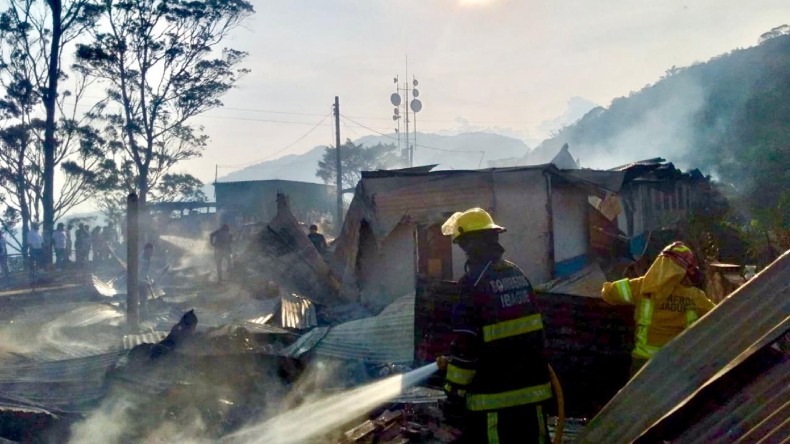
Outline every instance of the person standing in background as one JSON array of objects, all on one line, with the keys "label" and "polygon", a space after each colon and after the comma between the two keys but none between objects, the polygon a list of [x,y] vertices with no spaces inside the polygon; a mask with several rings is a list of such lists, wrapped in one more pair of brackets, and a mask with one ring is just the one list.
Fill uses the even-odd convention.
[{"label": "person standing in background", "polygon": [[113,253],[117,246],[118,242],[118,235],[112,223],[110,223],[103,228],[102,235],[104,241],[103,245],[104,249],[104,253],[103,255],[106,260],[108,260],[112,257]]},{"label": "person standing in background", "polygon": [[66,229],[66,240],[65,261],[66,263],[70,263],[71,254],[73,249],[72,246],[72,242],[71,231],[74,227],[72,225],[68,225]]},{"label": "person standing in background", "polygon": [[56,261],[56,268],[61,269],[63,268],[66,259],[65,255],[67,238],[65,230],[65,225],[62,223],[58,223],[56,231],[52,235],[52,240],[55,251]]},{"label": "person standing in background", "polygon": [[74,244],[75,252],[75,260],[79,267],[83,267],[87,259],[86,246],[89,246],[86,236],[85,224],[80,223],[75,233],[75,240]]},{"label": "person standing in background", "polygon": [[226,260],[229,273],[233,265],[232,258],[232,246],[233,238],[228,224],[223,224],[221,228],[215,231],[210,234],[210,243],[213,248],[214,246],[214,252],[217,270],[217,278],[220,283],[223,281],[222,276],[222,262]]},{"label": "person standing in background", "polygon": [[0,229],[0,269],[2,269],[3,275],[6,279],[10,276],[8,265],[8,257],[7,242],[4,236],[4,232]]},{"label": "person standing in background", "polygon": [[308,235],[309,240],[311,241],[318,252],[323,255],[327,249],[327,243],[325,238],[323,234],[318,233],[318,226],[314,224],[309,227],[310,232]]},{"label": "person standing in background", "polygon": [[39,226],[37,223],[33,223],[27,235],[27,240],[29,255],[29,272],[31,279],[35,276],[36,271],[41,269],[44,264],[43,249],[43,236],[38,232]]},{"label": "person standing in background", "polygon": [[90,238],[90,244],[92,248],[93,252],[93,261],[96,266],[103,260],[103,250],[102,246],[104,241],[101,230],[103,229],[99,226],[97,226],[91,231]]}]

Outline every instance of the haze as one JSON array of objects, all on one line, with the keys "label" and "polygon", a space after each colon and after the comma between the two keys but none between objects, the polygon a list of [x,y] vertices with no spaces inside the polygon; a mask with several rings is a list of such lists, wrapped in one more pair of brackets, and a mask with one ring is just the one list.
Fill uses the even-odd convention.
[{"label": "haze", "polygon": [[[428,132],[484,130],[518,136],[532,145],[547,135],[543,123],[563,114],[571,97],[580,97],[606,107],[614,97],[623,96],[659,79],[672,65],[685,66],[742,47],[755,45],[761,33],[788,21],[790,4],[785,0],[751,2],[711,0],[697,1],[610,1],[424,0],[380,1],[367,0],[317,1],[254,1],[256,12],[226,45],[250,52],[245,66],[253,70],[224,98],[225,107],[211,111],[196,119],[212,138],[202,158],[186,162],[180,167],[211,183],[218,164],[220,177],[239,165],[306,151],[317,145],[333,143],[331,118],[327,118],[313,132],[301,138],[330,112],[335,94],[341,97],[341,113],[374,130],[388,134],[394,130],[388,96],[394,91],[393,76],[405,77],[407,53],[409,77],[419,78],[423,110],[419,115],[418,130]],[[360,126],[342,124],[341,137],[355,139],[375,132]]]}]

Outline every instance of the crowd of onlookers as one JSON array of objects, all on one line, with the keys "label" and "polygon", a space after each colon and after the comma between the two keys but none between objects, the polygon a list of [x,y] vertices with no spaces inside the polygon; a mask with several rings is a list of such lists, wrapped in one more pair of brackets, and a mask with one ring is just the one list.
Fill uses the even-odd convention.
[{"label": "crowd of onlookers", "polygon": [[[48,264],[54,264],[56,269],[61,270],[68,268],[73,264],[80,268],[84,268],[89,264],[98,264],[105,263],[111,260],[114,252],[120,244],[119,235],[112,223],[105,226],[96,226],[92,228],[87,224],[79,223],[76,228],[71,225],[67,226],[63,223],[58,223],[52,235],[51,243],[53,248],[54,257],[48,261],[44,252],[44,239],[39,230],[39,224],[33,223],[27,234],[27,242],[26,249],[28,270],[32,276],[37,270],[41,270]],[[0,232],[0,269],[5,277],[9,274],[8,260],[9,256],[7,242],[2,232]]]}]

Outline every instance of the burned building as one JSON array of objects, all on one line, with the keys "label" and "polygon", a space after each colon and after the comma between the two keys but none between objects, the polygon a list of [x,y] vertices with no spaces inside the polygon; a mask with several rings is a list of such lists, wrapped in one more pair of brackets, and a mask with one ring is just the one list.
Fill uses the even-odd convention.
[{"label": "burned building", "polygon": [[633,258],[637,258],[644,254],[651,232],[674,227],[688,216],[690,210],[699,205],[703,197],[699,185],[706,180],[700,171],[696,169],[686,173],[682,172],[671,163],[667,163],[661,157],[624,165],[611,170],[625,173],[622,186],[618,193],[604,195],[599,207],[604,215],[616,222],[617,227],[628,239],[630,252]]},{"label": "burned building", "polygon": [[341,295],[376,311],[404,295],[415,295],[415,361],[426,362],[449,351],[451,306],[457,292],[453,284],[464,272],[465,255],[441,231],[441,225],[455,212],[478,206],[490,212],[496,222],[509,230],[499,238],[507,259],[521,267],[539,292],[537,302],[544,317],[548,354],[553,367],[570,390],[568,410],[583,416],[593,413],[627,382],[634,326],[632,310],[609,306],[599,296],[608,263],[634,261],[630,246],[640,241],[633,239],[683,219],[688,204],[669,196],[667,210],[649,208],[645,197],[676,190],[674,195],[693,200],[692,182],[671,165],[657,161],[610,170],[560,169],[555,164],[467,171],[430,171],[430,166],[403,170],[364,172],[351,204],[332,261],[332,269],[342,284]]},{"label": "burned building", "polygon": [[257,222],[266,222],[274,218],[277,213],[277,196],[278,192],[288,195],[291,201],[291,210],[298,220],[303,222],[317,219],[323,216],[330,217],[335,214],[336,202],[336,191],[334,187],[321,184],[284,180],[258,180],[260,181],[214,182],[217,211],[221,222],[239,226],[246,223]]},{"label": "burned building", "polygon": [[358,292],[356,298],[367,306],[380,307],[415,289],[418,279],[455,280],[463,274],[464,258],[460,250],[452,247],[450,238],[441,234],[441,225],[452,213],[479,206],[490,212],[498,223],[509,229],[501,240],[509,259],[520,266],[535,284],[571,276],[591,263],[594,254],[635,258],[642,254],[650,232],[666,227],[683,218],[694,199],[694,175],[680,173],[674,166],[656,159],[610,170],[560,169],[553,164],[534,166],[465,171],[430,171],[429,167],[401,170],[364,172],[355,192],[334,257],[333,267],[348,293]]},{"label": "burned building", "polygon": [[453,212],[473,207],[481,207],[491,212],[498,222],[510,230],[501,240],[510,259],[520,265],[533,280],[543,282],[558,274],[571,273],[584,265],[588,241],[586,212],[587,194],[583,189],[568,181],[566,175],[551,165],[468,171],[430,171],[409,170],[364,172],[350,207],[336,250],[334,268],[347,291],[359,290],[359,299],[364,304],[376,307],[386,305],[397,297],[414,291],[418,277],[448,280],[456,279],[463,274],[464,259],[460,250],[452,247],[450,238],[441,234],[441,225]]}]

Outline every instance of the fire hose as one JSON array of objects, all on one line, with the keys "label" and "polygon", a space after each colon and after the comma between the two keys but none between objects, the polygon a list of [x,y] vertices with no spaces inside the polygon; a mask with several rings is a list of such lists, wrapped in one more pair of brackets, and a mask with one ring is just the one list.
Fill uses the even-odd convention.
[{"label": "fire hose", "polygon": [[548,365],[549,373],[553,390],[556,398],[558,413],[557,423],[555,429],[555,435],[553,440],[553,444],[558,444],[562,442],[562,438],[565,422],[565,410],[563,393],[561,385],[559,380],[551,365]]}]

